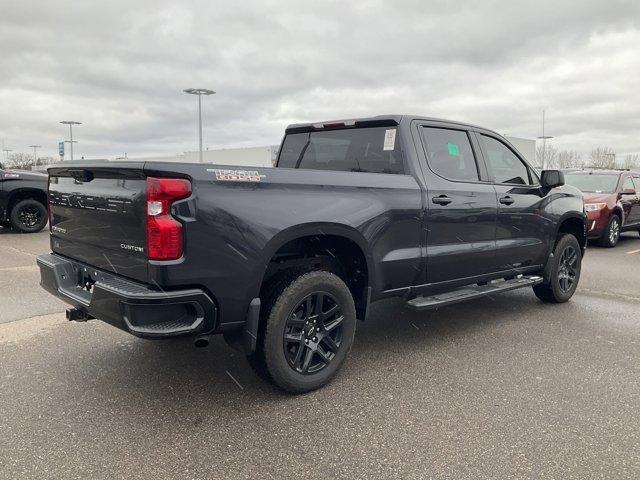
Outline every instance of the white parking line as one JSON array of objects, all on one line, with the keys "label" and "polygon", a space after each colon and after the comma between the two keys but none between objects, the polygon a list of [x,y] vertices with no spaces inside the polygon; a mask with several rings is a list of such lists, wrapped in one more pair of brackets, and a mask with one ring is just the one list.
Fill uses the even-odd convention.
[{"label": "white parking line", "polygon": [[26,266],[6,267],[2,267],[0,268],[0,272],[7,272],[28,271],[36,271],[40,268],[36,265],[24,265]]}]

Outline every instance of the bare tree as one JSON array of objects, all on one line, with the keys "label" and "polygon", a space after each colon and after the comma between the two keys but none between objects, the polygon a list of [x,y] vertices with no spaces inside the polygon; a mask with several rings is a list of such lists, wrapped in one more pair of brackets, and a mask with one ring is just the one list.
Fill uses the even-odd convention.
[{"label": "bare tree", "polygon": [[582,157],[578,151],[572,150],[564,150],[558,152],[556,161],[555,166],[560,169],[569,168],[574,168],[582,166],[583,162]]},{"label": "bare tree", "polygon": [[27,154],[23,153],[13,153],[9,155],[7,163],[7,167],[14,169],[25,170],[30,170],[34,162],[33,157]]},{"label": "bare tree", "polygon": [[616,168],[615,152],[612,148],[605,146],[598,146],[590,152],[588,166],[598,168]]},{"label": "bare tree", "polygon": [[542,168],[544,167],[549,168],[555,166],[556,161],[558,153],[557,149],[552,146],[547,145],[545,149],[541,146],[536,147],[536,163]]},{"label": "bare tree", "polygon": [[636,154],[629,154],[624,157],[624,162],[623,164],[625,169],[633,169],[640,168],[640,155]]},{"label": "bare tree", "polygon": [[6,166],[8,168],[20,170],[31,170],[35,166],[39,166],[48,165],[54,162],[52,157],[41,157],[34,159],[33,155],[21,153],[10,154]]}]

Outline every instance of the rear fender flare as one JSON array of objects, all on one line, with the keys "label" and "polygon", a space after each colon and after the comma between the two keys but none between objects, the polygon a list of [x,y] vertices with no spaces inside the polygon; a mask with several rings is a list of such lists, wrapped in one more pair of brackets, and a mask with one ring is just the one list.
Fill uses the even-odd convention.
[{"label": "rear fender flare", "polygon": [[47,195],[46,191],[41,189],[30,187],[21,187],[23,188],[18,188],[9,192],[7,200],[7,216],[8,216],[12,207],[19,199],[23,199],[32,198],[46,206],[47,199]]},{"label": "rear fender flare", "polygon": [[332,235],[345,238],[352,241],[360,248],[363,253],[367,266],[368,285],[371,285],[372,280],[375,276],[373,259],[366,240],[361,233],[354,228],[343,224],[329,223],[321,222],[323,223],[311,223],[293,226],[286,229],[280,232],[270,239],[263,249],[262,261],[258,269],[256,277],[257,281],[252,290],[252,298],[259,296],[260,289],[270,261],[278,250],[284,245],[291,241],[299,238],[317,235],[317,236]]}]

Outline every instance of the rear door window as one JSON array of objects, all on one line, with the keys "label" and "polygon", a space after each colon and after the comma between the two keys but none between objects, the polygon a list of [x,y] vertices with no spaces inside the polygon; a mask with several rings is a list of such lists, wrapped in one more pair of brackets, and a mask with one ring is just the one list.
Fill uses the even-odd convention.
[{"label": "rear door window", "polygon": [[371,127],[334,130],[328,130],[305,133],[295,133],[286,135],[279,158],[277,166],[281,168],[289,168],[342,171],[399,174],[405,173],[396,127]]},{"label": "rear door window", "polygon": [[468,135],[466,131],[432,127],[422,127],[426,148],[426,153],[430,167],[436,174],[450,180],[468,182],[479,181],[479,174],[477,165]]},{"label": "rear door window", "polygon": [[517,155],[512,150],[499,140],[482,134],[480,137],[483,143],[485,151],[487,155],[486,162],[495,183],[512,184],[527,185],[531,184],[529,169]]}]

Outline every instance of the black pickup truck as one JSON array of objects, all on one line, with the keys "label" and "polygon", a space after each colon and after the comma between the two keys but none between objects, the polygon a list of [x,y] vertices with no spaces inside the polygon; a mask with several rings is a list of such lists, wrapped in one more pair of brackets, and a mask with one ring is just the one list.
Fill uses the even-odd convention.
[{"label": "black pickup truck", "polygon": [[42,230],[47,223],[47,211],[46,207],[47,197],[47,177],[46,173],[6,169],[0,164],[0,226],[7,227],[12,227],[16,230],[25,233],[33,233]]},{"label": "black pickup truck", "polygon": [[66,312],[70,320],[100,319],[140,337],[152,338],[191,335],[197,345],[206,345],[211,334],[223,334],[228,343],[246,352],[251,364],[288,392],[305,392],[326,384],[342,365],[354,339],[356,319],[365,320],[371,303],[387,297],[405,297],[410,309],[431,309],[497,292],[528,287],[544,302],[566,302],[576,290],[586,241],[583,203],[580,191],[565,185],[561,171],[535,172],[509,142],[495,132],[467,124],[415,116],[388,115],[362,119],[290,125],[286,130],[275,169],[150,162],[70,163],[50,169],[51,253],[38,256],[42,287],[74,306]]}]

